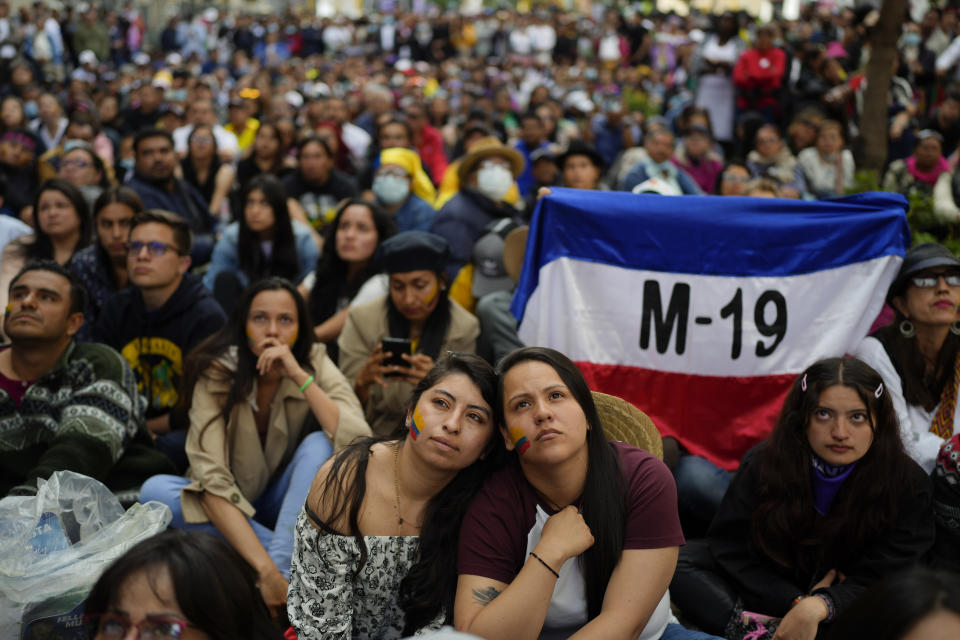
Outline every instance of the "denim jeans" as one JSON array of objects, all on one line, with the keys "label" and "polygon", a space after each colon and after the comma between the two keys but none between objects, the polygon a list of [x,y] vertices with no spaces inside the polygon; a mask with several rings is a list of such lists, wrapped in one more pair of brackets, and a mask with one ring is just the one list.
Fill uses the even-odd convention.
[{"label": "denim jeans", "polygon": [[[294,528],[299,512],[305,501],[314,477],[319,468],[332,455],[332,448],[324,432],[314,432],[306,437],[296,450],[292,459],[281,475],[271,482],[257,500],[252,503],[257,513],[248,520],[259,540],[284,576],[289,578],[294,539]],[[170,527],[191,531],[202,531],[223,537],[211,523],[185,523],[180,498],[181,490],[191,482],[186,478],[169,475],[159,475],[151,478],[142,486],[140,497],[141,504],[154,499],[170,507],[173,516]]]},{"label": "denim jeans", "polygon": [[733,475],[705,458],[695,455],[682,455],[673,469],[678,495],[678,504],[681,514],[692,516],[702,523],[703,528],[708,526],[715,515]]},{"label": "denim jeans", "polygon": [[700,631],[690,630],[677,623],[669,623],[660,638],[660,640],[723,640],[722,637],[711,635]]}]

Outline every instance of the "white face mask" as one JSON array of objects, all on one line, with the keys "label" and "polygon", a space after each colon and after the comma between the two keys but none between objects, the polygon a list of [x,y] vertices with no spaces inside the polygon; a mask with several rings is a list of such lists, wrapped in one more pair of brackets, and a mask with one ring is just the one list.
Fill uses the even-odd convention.
[{"label": "white face mask", "polygon": [[377,197],[387,205],[395,205],[405,200],[409,194],[410,188],[409,180],[398,176],[386,175],[375,177],[372,184],[372,190]]},{"label": "white face mask", "polygon": [[486,196],[495,201],[500,202],[509,190],[513,183],[513,176],[510,170],[500,165],[488,165],[480,168],[477,174],[477,189]]}]

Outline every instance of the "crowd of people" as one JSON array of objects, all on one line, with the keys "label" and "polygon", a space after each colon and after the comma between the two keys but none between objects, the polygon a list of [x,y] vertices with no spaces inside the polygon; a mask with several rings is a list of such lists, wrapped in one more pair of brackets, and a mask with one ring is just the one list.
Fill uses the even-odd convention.
[{"label": "crowd of people", "polygon": [[[956,434],[960,372],[960,262],[947,247],[960,216],[960,25],[953,7],[904,16],[887,107],[887,165],[878,176],[858,172],[866,76],[880,13],[805,3],[798,19],[760,23],[744,13],[680,15],[600,7],[589,15],[546,6],[527,13],[485,10],[478,15],[392,10],[359,18],[232,14],[209,8],[150,30],[133,2],[112,10],[92,4],[11,7],[0,0],[0,301],[5,307],[0,354],[0,497],[31,494],[55,470],[69,469],[102,481],[128,504],[155,500],[170,507],[173,530],[140,544],[104,573],[87,602],[87,623],[96,639],[126,638],[131,628],[154,638],[280,637],[287,621],[298,638],[398,638],[450,626],[484,638],[846,639],[859,627],[914,640],[932,625],[960,634],[960,433]],[[747,452],[733,478],[718,468],[690,514],[676,480],[690,464],[712,466],[664,438],[665,453],[608,441],[609,408],[596,402],[581,373],[563,353],[521,342],[509,306],[536,202],[557,187],[659,194],[670,199],[702,194],[817,200],[875,188],[907,195],[913,231],[932,241],[912,247],[886,297],[891,319],[847,355],[815,362],[795,379],[771,436]]]}]

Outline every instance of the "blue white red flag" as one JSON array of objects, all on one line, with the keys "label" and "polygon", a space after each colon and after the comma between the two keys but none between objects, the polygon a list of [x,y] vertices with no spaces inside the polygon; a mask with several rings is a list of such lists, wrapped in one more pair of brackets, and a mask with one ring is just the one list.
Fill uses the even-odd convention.
[{"label": "blue white red flag", "polygon": [[782,405],[783,396],[797,374],[818,359],[849,353],[863,339],[883,306],[885,294],[897,272],[910,239],[904,196],[895,193],[870,193],[823,201],[706,196],[669,196],[557,189],[539,202],[530,229],[524,265],[511,310],[520,321],[519,335],[526,344],[555,347],[578,363],[593,389],[626,398],[650,416],[662,434],[677,437],[692,453],[703,455],[727,468],[735,468],[743,452],[769,433]]}]

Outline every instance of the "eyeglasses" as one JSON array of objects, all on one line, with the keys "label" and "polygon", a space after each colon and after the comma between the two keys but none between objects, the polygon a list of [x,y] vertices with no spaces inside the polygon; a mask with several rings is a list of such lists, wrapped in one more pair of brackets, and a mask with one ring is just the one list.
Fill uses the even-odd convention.
[{"label": "eyeglasses", "polygon": [[69,168],[72,169],[85,169],[94,164],[88,160],[64,160],[60,165],[65,169]]},{"label": "eyeglasses", "polygon": [[192,142],[206,144],[211,144],[214,140],[213,136],[205,135],[198,135],[191,138]]},{"label": "eyeglasses", "polygon": [[179,249],[172,244],[156,241],[148,242],[134,241],[129,242],[124,245],[128,255],[136,256],[140,254],[142,249],[146,248],[152,257],[162,257],[169,249],[179,254]]},{"label": "eyeglasses", "polygon": [[108,613],[97,615],[84,615],[84,622],[88,637],[92,639],[103,640],[121,640],[127,636],[130,628],[136,629],[136,639],[141,640],[178,640],[187,628],[197,628],[184,620],[170,616],[149,616],[134,625],[127,617],[116,614]]},{"label": "eyeglasses", "polygon": [[745,183],[749,182],[750,178],[749,176],[740,176],[732,174],[723,174],[723,181],[735,183]]},{"label": "eyeglasses", "polygon": [[919,288],[932,288],[937,286],[940,278],[943,277],[947,285],[953,287],[960,287],[960,274],[954,273],[943,273],[931,275],[911,277],[910,281],[913,286]]}]

